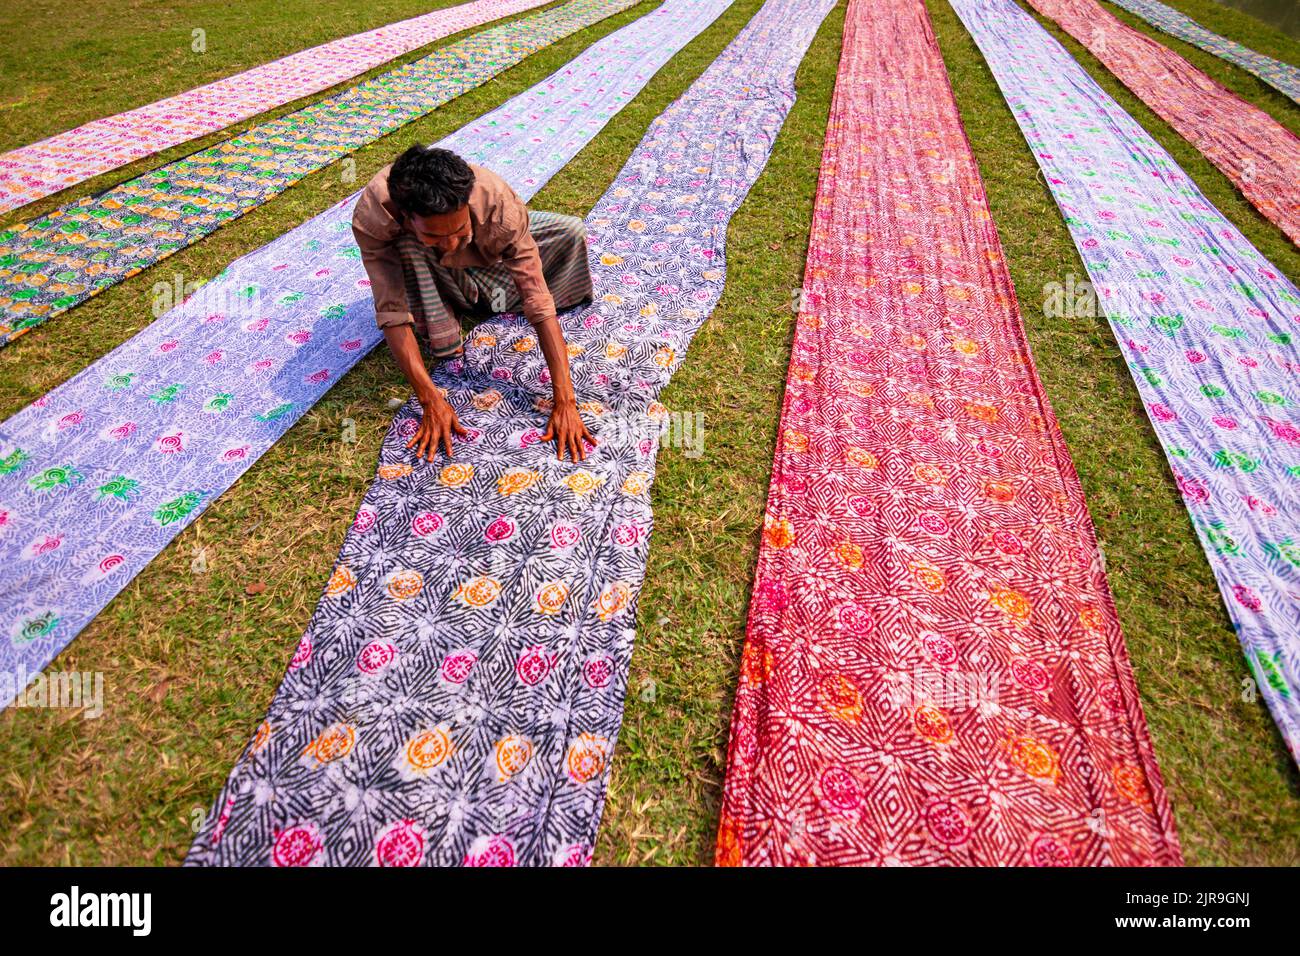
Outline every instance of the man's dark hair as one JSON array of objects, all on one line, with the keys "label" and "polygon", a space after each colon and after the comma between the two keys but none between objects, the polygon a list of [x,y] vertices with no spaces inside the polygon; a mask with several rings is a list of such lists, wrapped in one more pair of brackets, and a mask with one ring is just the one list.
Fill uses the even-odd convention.
[{"label": "man's dark hair", "polygon": [[467,203],[475,180],[474,173],[463,159],[449,150],[416,144],[402,153],[394,163],[388,175],[388,194],[396,205],[406,212],[422,216],[445,214],[454,211]]}]

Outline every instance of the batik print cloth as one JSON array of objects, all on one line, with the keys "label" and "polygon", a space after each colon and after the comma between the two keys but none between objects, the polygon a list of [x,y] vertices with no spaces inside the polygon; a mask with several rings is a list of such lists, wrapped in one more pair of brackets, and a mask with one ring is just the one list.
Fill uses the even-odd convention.
[{"label": "batik print cloth", "polygon": [[1207,200],[1171,157],[1028,15],[1008,0],[951,0],[982,51],[1060,207],[1089,275],[1090,287],[1069,294],[1071,309],[1100,308],[1108,319],[1166,455],[1262,693],[1293,756],[1300,756],[1300,423],[1300,351],[1296,345],[1300,292]]},{"label": "batik print cloth", "polygon": [[[151,560],[218,495],[230,486],[379,340],[370,290],[349,225],[358,193],[246,257],[120,347],[0,425],[0,595],[4,595],[0,636],[0,706],[41,669]],[[732,0],[667,0],[664,5],[596,43],[560,71],[437,144],[499,172],[525,200],[577,154],[676,52],[718,18]]]},{"label": "batik print cloth", "polygon": [[1180,862],[1177,839],[1082,493],[1060,431],[1035,372],[1007,267],[922,0],[851,0],[830,118],[733,720],[716,860],[729,865],[1135,865]]},{"label": "batik print cloth", "polygon": [[223,129],[244,119],[330,87],[441,38],[542,5],[545,0],[477,0],[326,43],[157,102],[89,123],[0,155],[0,214],[170,147]]},{"label": "batik print cloth", "polygon": [[262,124],[234,138],[40,218],[0,232],[0,347],[42,322],[188,246],[332,162],[422,116],[557,41],[637,4],[641,0],[573,0],[565,5],[486,30],[303,109]]},{"label": "batik print cloth", "polygon": [[1173,51],[1119,20],[1093,0],[1028,0],[1032,6],[1080,42],[1131,91],[1225,174],[1256,208],[1295,242],[1300,244],[1300,139],[1261,109],[1235,96]]},{"label": "batik print cloth", "polygon": [[571,349],[576,391],[600,443],[582,466],[556,461],[554,447],[538,442],[550,393],[542,357],[522,317],[481,326],[461,365],[437,378],[471,435],[452,461],[418,462],[404,446],[420,414],[414,401],[398,414],[383,447],[377,480],[365,497],[321,602],[268,713],[196,838],[188,861],[195,864],[354,865],[496,865],[583,864],[590,856],[621,716],[651,519],[648,500],[663,409],[656,400],[723,290],[726,224],[761,171],[792,102],[795,69],[834,0],[770,0],[703,75],[658,118],[587,219],[598,302],[560,318]]},{"label": "batik print cloth", "polygon": [[1114,4],[1134,14],[1168,34],[1211,53],[1244,69],[1298,103],[1300,103],[1300,69],[1259,53],[1209,30],[1175,9],[1157,0],[1109,0]]}]

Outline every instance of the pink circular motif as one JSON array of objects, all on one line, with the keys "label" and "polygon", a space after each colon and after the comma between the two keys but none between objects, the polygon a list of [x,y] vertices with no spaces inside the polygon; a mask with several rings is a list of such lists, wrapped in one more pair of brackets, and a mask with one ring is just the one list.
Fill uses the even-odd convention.
[{"label": "pink circular motif", "polygon": [[290,669],[298,669],[305,666],[310,661],[313,651],[313,645],[309,635],[304,635],[297,646],[297,647],[289,665]]},{"label": "pink circular motif", "polygon": [[423,861],[425,846],[424,832],[413,820],[407,819],[390,824],[378,837],[375,848],[377,862],[380,867],[411,867],[419,865]]},{"label": "pink circular motif", "polygon": [[969,841],[971,834],[971,827],[967,817],[960,807],[951,801],[939,800],[929,805],[923,812],[927,828],[936,841],[947,846],[957,846]]},{"label": "pink circular motif", "polygon": [[125,559],[123,555],[119,554],[111,554],[102,559],[98,564],[98,570],[101,575],[107,575],[124,563]]},{"label": "pink circular motif", "polygon": [[443,678],[451,683],[462,684],[468,679],[477,661],[477,654],[470,650],[460,650],[448,654],[444,659],[440,669]]},{"label": "pink circular motif", "polygon": [[931,534],[938,535],[946,535],[949,530],[949,526],[947,522],[941,515],[931,512],[925,512],[918,516],[918,522],[924,530]]},{"label": "pink circular motif", "polygon": [[496,519],[484,530],[484,537],[488,542],[497,543],[506,541],[512,537],[517,529],[514,521],[504,516]]},{"label": "pink circular motif", "polygon": [[129,437],[135,433],[137,427],[134,422],[125,422],[110,429],[109,436],[115,440],[122,440]]},{"label": "pink circular motif", "polygon": [[1262,609],[1262,602],[1258,595],[1249,586],[1237,584],[1233,586],[1234,597],[1240,605],[1253,612],[1260,612]]},{"label": "pink circular motif", "polygon": [[583,666],[583,674],[585,682],[592,688],[599,688],[607,686],[611,682],[613,671],[613,662],[607,657],[595,657],[586,661]]},{"label": "pink circular motif", "polygon": [[872,631],[874,622],[870,614],[859,606],[852,604],[841,606],[838,613],[839,622],[842,627],[853,634],[864,636]]},{"label": "pink circular motif", "polygon": [[823,801],[834,810],[845,813],[857,810],[861,801],[861,794],[856,780],[849,771],[841,767],[830,767],[824,771],[819,780],[819,791]]},{"label": "pink circular motif", "polygon": [[465,858],[465,865],[476,867],[513,867],[515,863],[515,852],[512,843],[503,836],[495,835],[488,838],[480,838],[474,842]]},{"label": "pink circular motif", "polygon": [[554,658],[548,658],[543,647],[539,645],[534,645],[523,652],[517,660],[516,673],[520,681],[529,686],[533,686],[543,681],[549,673],[554,663]]},{"label": "pink circular motif", "polygon": [[378,672],[390,664],[395,658],[397,652],[395,647],[391,644],[375,641],[365,646],[358,655],[357,662],[358,669],[364,673],[371,674]]},{"label": "pink circular motif", "polygon": [[551,548],[556,549],[565,549],[571,547],[577,543],[581,536],[581,530],[578,525],[567,522],[558,522],[551,529]]},{"label": "pink circular motif", "polygon": [[623,547],[631,547],[638,543],[642,536],[642,527],[634,523],[625,523],[617,526],[612,530],[611,538],[616,545]]},{"label": "pink circular motif", "polygon": [[226,450],[221,456],[223,461],[231,461],[242,460],[247,457],[249,446],[245,445]]},{"label": "pink circular motif", "polygon": [[299,867],[311,865],[315,858],[322,848],[322,843],[315,825],[301,825],[276,833],[271,855],[273,865],[277,867]]},{"label": "pink circular motif", "polygon": [[354,519],[353,529],[359,533],[364,533],[370,530],[375,524],[377,520],[377,514],[373,509],[366,507],[359,509]]},{"label": "pink circular motif", "polygon": [[947,638],[935,632],[924,632],[920,637],[922,645],[926,652],[934,661],[942,666],[947,666],[956,662],[958,658],[958,650],[955,644]]},{"label": "pink circular motif", "polygon": [[860,517],[864,517],[871,513],[871,505],[869,499],[863,496],[852,496],[847,502],[849,508]]},{"label": "pink circular motif", "polygon": [[1039,692],[1046,690],[1050,686],[1051,680],[1050,675],[1046,669],[1036,662],[1025,658],[1015,658],[1010,663],[1010,668],[1013,679],[1021,685],[1032,691]]},{"label": "pink circular motif", "polygon": [[64,416],[59,419],[56,427],[61,430],[80,424],[84,419],[84,412],[79,410]]},{"label": "pink circular motif", "polygon": [[1051,835],[1043,835],[1035,839],[1030,849],[1030,855],[1033,865],[1041,867],[1053,866],[1058,867],[1066,867],[1071,865],[1071,853],[1066,845]]},{"label": "pink circular motif", "polygon": [[397,431],[399,435],[404,438],[410,438],[419,430],[419,420],[411,418],[404,418],[397,424]]},{"label": "pink circular motif", "polygon": [[1098,689],[1098,696],[1105,707],[1113,713],[1123,713],[1125,709],[1124,701],[1120,685],[1114,681],[1103,683]]},{"label": "pink circular motif", "polygon": [[431,512],[421,512],[412,519],[411,527],[414,534],[420,537],[426,537],[435,533],[441,529],[444,523],[443,517],[439,514]]},{"label": "pink circular motif", "polygon": [[174,434],[161,436],[157,439],[155,446],[156,450],[162,453],[168,454],[172,454],[180,452],[184,450],[184,441],[183,434],[179,432]]},{"label": "pink circular motif", "polygon": [[1006,555],[1017,555],[1023,553],[1024,549],[1023,544],[1017,536],[1009,531],[1000,530],[993,533],[992,538],[995,547]]}]

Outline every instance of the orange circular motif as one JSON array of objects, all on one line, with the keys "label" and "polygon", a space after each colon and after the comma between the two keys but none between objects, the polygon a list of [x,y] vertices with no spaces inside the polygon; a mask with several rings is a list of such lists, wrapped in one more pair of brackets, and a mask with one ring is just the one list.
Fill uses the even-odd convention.
[{"label": "orange circular motif", "polygon": [[627,347],[612,341],[606,344],[605,352],[607,359],[616,360],[622,358],[628,351]]},{"label": "orange circular motif", "polygon": [[498,493],[504,496],[509,495],[525,490],[540,481],[543,473],[536,471],[530,471],[523,469],[510,469],[498,477],[497,486]]},{"label": "orange circular motif", "polygon": [[607,623],[628,606],[632,596],[629,585],[621,581],[616,581],[607,585],[598,596],[594,605],[595,612],[600,620]]},{"label": "orange circular motif", "polygon": [[1059,759],[1056,753],[1047,745],[1033,738],[1025,736],[1016,738],[1010,743],[1010,758],[1012,763],[1034,778],[1055,780],[1059,774]]},{"label": "orange circular motif", "polygon": [[875,389],[873,385],[863,382],[850,382],[847,387],[850,392],[858,397],[869,398],[875,396]]},{"label": "orange circular motif", "polygon": [[1150,796],[1145,775],[1141,768],[1136,765],[1126,764],[1117,766],[1112,770],[1112,778],[1117,789],[1121,795],[1134,804],[1143,807],[1151,806]]},{"label": "orange circular motif", "polygon": [[575,495],[583,496],[592,492],[603,483],[604,477],[600,478],[588,471],[582,470],[567,476],[562,481]]},{"label": "orange circular motif", "polygon": [[417,772],[426,772],[435,768],[447,760],[452,752],[452,743],[448,732],[442,726],[431,730],[421,731],[408,740],[404,752],[404,758],[409,768]]},{"label": "orange circular motif", "polygon": [[743,681],[750,685],[758,685],[763,683],[770,677],[774,662],[774,658],[770,651],[757,649],[752,642],[747,641],[742,653],[741,672]]},{"label": "orange circular motif", "polygon": [[605,767],[605,749],[607,742],[605,738],[588,733],[582,733],[570,746],[566,760],[569,777],[577,784],[584,784],[600,775]]},{"label": "orange circular motif", "polygon": [[547,583],[541,587],[537,593],[535,603],[535,611],[542,614],[551,615],[559,612],[568,596],[569,590],[565,582],[557,581]]},{"label": "orange circular motif", "polygon": [[763,535],[765,543],[771,548],[780,549],[789,547],[795,542],[795,534],[794,527],[787,518],[775,519],[767,515],[764,520],[764,530]]},{"label": "orange circular motif", "polygon": [[997,608],[1019,623],[1023,623],[1028,620],[1032,612],[1032,608],[1028,600],[1022,593],[1012,589],[996,589],[991,592],[989,601]]},{"label": "orange circular motif", "polygon": [[850,542],[844,542],[835,546],[832,551],[841,565],[850,570],[860,570],[864,563],[864,554],[860,547]]},{"label": "orange circular motif", "polygon": [[938,487],[946,485],[947,477],[939,467],[928,464],[917,464],[913,470],[913,475],[918,481]]},{"label": "orange circular motif", "polygon": [[527,765],[532,756],[533,746],[531,742],[522,737],[513,735],[501,739],[495,745],[495,758],[500,780],[504,781],[522,771]]},{"label": "orange circular motif", "polygon": [[641,472],[635,472],[628,476],[622,486],[622,490],[624,494],[633,495],[639,495],[645,492],[649,488],[648,479],[648,474]]},{"label": "orange circular motif", "polygon": [[876,456],[868,450],[857,447],[848,447],[845,452],[845,456],[848,461],[855,465],[866,470],[876,470],[879,466],[879,462]]},{"label": "orange circular motif", "polygon": [[497,389],[489,389],[472,397],[472,404],[476,409],[485,411],[490,410],[501,402],[503,396]]},{"label": "orange circular motif", "polygon": [[983,488],[985,494],[989,499],[1001,503],[1009,503],[1015,500],[1016,494],[1015,488],[1008,482],[986,481]]},{"label": "orange circular motif", "polygon": [[918,733],[931,742],[943,744],[951,743],[954,739],[955,735],[947,716],[942,710],[931,704],[922,704],[913,712],[913,724]]},{"label": "orange circular motif", "polygon": [[392,480],[407,476],[413,471],[412,466],[405,464],[387,464],[379,466],[378,475],[381,479],[388,480]]},{"label": "orange circular motif", "polygon": [[356,738],[355,728],[347,724],[337,723],[325,729],[304,751],[304,755],[313,757],[319,764],[325,764],[344,757],[352,751]]},{"label": "orange circular motif", "polygon": [[422,575],[418,571],[411,569],[396,572],[389,576],[386,587],[388,594],[396,600],[407,600],[419,594],[422,589],[423,583]]},{"label": "orange circular motif", "polygon": [[946,578],[942,571],[933,565],[922,562],[912,562],[909,567],[918,586],[927,591],[934,594],[942,593],[946,586]]},{"label": "orange circular motif", "polygon": [[1079,619],[1082,626],[1089,630],[1098,631],[1103,629],[1104,625],[1104,617],[1100,609],[1092,606],[1088,606],[1081,609],[1079,613]]},{"label": "orange circular motif", "polygon": [[444,467],[439,474],[439,481],[445,486],[454,488],[463,486],[472,480],[474,472],[474,466],[467,463],[454,463]]},{"label": "orange circular motif", "polygon": [[837,718],[847,723],[856,723],[860,720],[863,710],[863,698],[857,687],[844,675],[840,674],[825,678],[819,683],[817,693],[819,702],[824,709]]},{"label": "orange circular motif", "polygon": [[328,597],[336,597],[353,589],[357,583],[355,575],[345,566],[339,565],[334,570],[327,584],[325,592]]},{"label": "orange circular motif", "polygon": [[474,608],[483,608],[493,603],[501,593],[501,584],[494,579],[484,576],[480,576],[458,586],[452,598],[461,601],[468,606]]},{"label": "orange circular motif", "polygon": [[809,445],[809,438],[807,434],[793,429],[787,429],[783,435],[783,444],[786,451],[793,453],[802,453],[807,452]]},{"label": "orange circular motif", "polygon": [[263,721],[258,727],[252,740],[249,746],[250,753],[256,753],[262,750],[270,740],[272,732],[272,727],[269,721]]},{"label": "orange circular motif", "polygon": [[517,340],[512,347],[514,351],[521,353],[528,352],[532,350],[536,347],[537,341],[533,336],[526,336]]},{"label": "orange circular motif", "polygon": [[958,338],[952,342],[954,350],[966,355],[973,355],[977,353],[980,348],[979,344],[968,338]]},{"label": "orange circular motif", "polygon": [[997,421],[999,417],[999,410],[997,406],[985,403],[966,403],[964,409],[968,415],[987,423],[992,423]]}]

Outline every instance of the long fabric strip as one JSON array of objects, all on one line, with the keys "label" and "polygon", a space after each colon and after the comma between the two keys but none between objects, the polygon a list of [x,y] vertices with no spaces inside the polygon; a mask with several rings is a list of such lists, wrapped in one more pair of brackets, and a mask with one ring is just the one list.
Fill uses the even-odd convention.
[{"label": "long fabric strip", "polygon": [[726,224],[762,170],[791,104],[796,67],[834,0],[770,0],[703,75],[657,119],[587,220],[598,302],[562,317],[578,390],[600,443],[583,467],[555,461],[554,450],[537,442],[549,389],[536,343],[523,319],[494,321],[471,342],[462,366],[439,379],[473,437],[452,462],[417,463],[404,446],[419,413],[414,402],[398,413],[383,448],[377,480],[365,497],[321,601],[269,711],[193,844],[188,862],[199,864],[511,865],[582,864],[590,857],[621,717],[651,519],[649,496],[663,411],[656,399],[724,289]]},{"label": "long fabric strip", "polygon": [[1180,863],[1177,838],[1082,492],[1058,426],[1035,372],[1007,267],[922,0],[851,0],[830,118],[732,726],[716,860],[729,865],[1128,865]]},{"label": "long fabric strip", "polygon": [[1051,18],[1102,62],[1125,86],[1217,166],[1261,213],[1280,228],[1294,242],[1300,245],[1300,139],[1261,109],[1235,96],[1173,51],[1119,20],[1093,0],[1028,0],[1040,13]]},{"label": "long fabric strip", "polygon": [[1169,462],[1263,696],[1293,756],[1300,760],[1300,354],[1296,344],[1300,292],[1206,199],[1171,157],[1028,15],[1009,0],[952,0],[953,6],[980,47],[1062,211],[1092,282],[1088,288],[1063,289],[1065,306],[1088,310],[1100,306],[1108,319]]},{"label": "long fabric strip", "polygon": [[167,148],[217,131],[247,118],[333,86],[440,38],[542,5],[549,0],[477,0],[323,44],[139,108],[94,121],[0,155],[0,214]]},{"label": "long fabric strip", "polygon": [[1168,34],[1211,53],[1244,69],[1298,103],[1300,103],[1300,69],[1291,65],[1258,53],[1236,42],[1212,32],[1177,10],[1155,0],[1109,0],[1114,4],[1138,16]]},{"label": "long fabric strip", "polygon": [[[215,498],[230,486],[379,340],[369,286],[349,225],[356,194],[231,266],[228,270],[126,343],[0,425],[0,582],[4,619],[0,642],[0,706],[5,706],[106,604]],[[717,18],[732,0],[668,0],[661,7],[598,42],[555,74],[441,142],[470,160],[488,164],[528,198],[581,150],[675,53]]]},{"label": "long fabric strip", "polygon": [[424,115],[559,40],[633,6],[642,0],[572,0],[563,6],[486,30],[298,111],[254,127],[243,134],[106,191],[0,233],[0,347],[39,324],[190,245],[334,161]]}]

